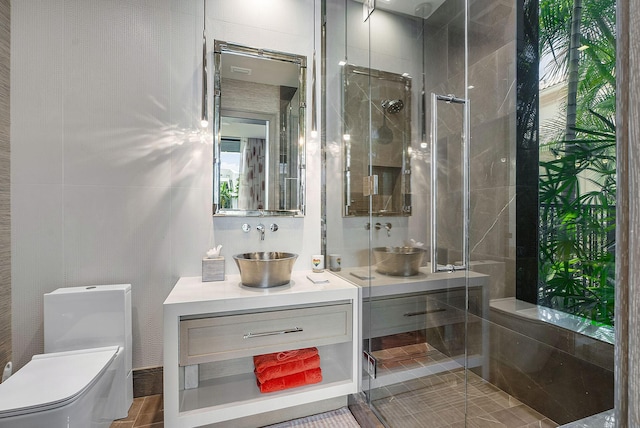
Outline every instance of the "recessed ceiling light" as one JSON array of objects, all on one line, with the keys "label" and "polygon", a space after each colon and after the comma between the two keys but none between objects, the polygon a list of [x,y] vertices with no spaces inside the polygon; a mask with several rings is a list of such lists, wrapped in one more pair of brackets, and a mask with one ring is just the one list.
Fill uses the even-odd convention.
[{"label": "recessed ceiling light", "polygon": [[415,15],[421,18],[426,18],[430,16],[433,11],[433,5],[429,2],[424,2],[417,5],[414,10]]}]

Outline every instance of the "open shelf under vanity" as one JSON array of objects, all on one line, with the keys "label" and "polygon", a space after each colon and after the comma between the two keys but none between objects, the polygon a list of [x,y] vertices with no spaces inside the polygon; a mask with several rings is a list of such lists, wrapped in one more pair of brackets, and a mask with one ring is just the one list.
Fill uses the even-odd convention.
[{"label": "open shelf under vanity", "polygon": [[[329,283],[317,285],[306,279],[307,272],[293,272],[291,286],[258,291],[240,286],[237,278],[230,274],[226,281],[215,284],[201,282],[199,277],[180,279],[164,304],[165,332],[164,403],[165,423],[173,427],[195,427],[343,397],[358,392],[357,330],[359,313],[358,288],[338,277],[332,277]],[[316,347],[320,356],[321,382],[263,394],[258,387],[254,370],[253,356],[302,348]]]}]

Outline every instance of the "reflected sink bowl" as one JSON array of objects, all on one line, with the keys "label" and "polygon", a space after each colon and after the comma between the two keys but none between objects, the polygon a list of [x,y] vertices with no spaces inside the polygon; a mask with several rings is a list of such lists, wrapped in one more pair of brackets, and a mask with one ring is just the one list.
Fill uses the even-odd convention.
[{"label": "reflected sink bowl", "polygon": [[418,274],[422,262],[424,250],[412,247],[377,247],[373,249],[376,266],[376,271],[383,274],[394,276],[413,276]]},{"label": "reflected sink bowl", "polygon": [[288,284],[290,281],[292,269],[298,255],[293,253],[279,252],[253,252],[247,253],[237,254],[233,256],[240,272],[241,280],[242,284],[249,287],[264,288],[268,288],[280,286]]}]

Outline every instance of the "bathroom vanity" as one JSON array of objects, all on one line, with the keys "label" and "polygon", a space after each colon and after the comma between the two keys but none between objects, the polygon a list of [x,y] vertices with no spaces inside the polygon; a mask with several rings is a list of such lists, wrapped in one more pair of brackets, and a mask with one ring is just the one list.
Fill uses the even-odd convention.
[{"label": "bathroom vanity", "polygon": [[[489,276],[474,271],[466,272],[462,271],[431,273],[430,267],[420,267],[418,274],[406,277],[385,275],[369,267],[351,267],[342,269],[338,274],[358,286],[362,303],[362,337],[365,343],[370,342],[369,365],[378,366],[378,369],[369,367],[369,373],[375,373],[368,383],[369,387],[376,388],[456,369],[465,366],[478,369],[483,373],[488,373],[489,326],[487,321],[489,306]],[[390,371],[384,369],[385,363],[376,357],[384,354],[377,353],[386,346],[379,347],[387,337],[410,333],[423,330],[426,334],[425,342],[446,352],[436,359],[426,363],[422,358],[426,355],[419,355],[420,364],[412,364],[407,361]],[[466,345],[467,353],[460,353],[458,347]]]},{"label": "bathroom vanity", "polygon": [[[240,275],[227,275],[226,281],[202,283],[201,277],[181,277],[164,303],[164,407],[165,425],[173,427],[192,427],[215,423],[345,396],[358,392],[358,322],[360,314],[358,287],[331,273],[313,274],[309,271],[293,271],[290,285],[267,289],[251,288],[240,285]],[[256,383],[252,356],[301,348],[318,347],[323,378],[322,382],[277,392],[261,393]],[[313,283],[307,276],[326,279],[325,283]]]}]

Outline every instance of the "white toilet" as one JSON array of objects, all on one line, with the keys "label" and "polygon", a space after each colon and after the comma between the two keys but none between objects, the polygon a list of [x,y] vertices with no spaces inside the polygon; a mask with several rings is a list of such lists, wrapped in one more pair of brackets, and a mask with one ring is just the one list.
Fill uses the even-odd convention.
[{"label": "white toilet", "polygon": [[0,428],[68,428],[108,427],[113,420],[126,417],[133,399],[132,382],[132,361],[131,286],[127,284],[83,287],[62,288],[44,295],[44,323],[45,353],[33,357],[31,361],[0,385]]}]

